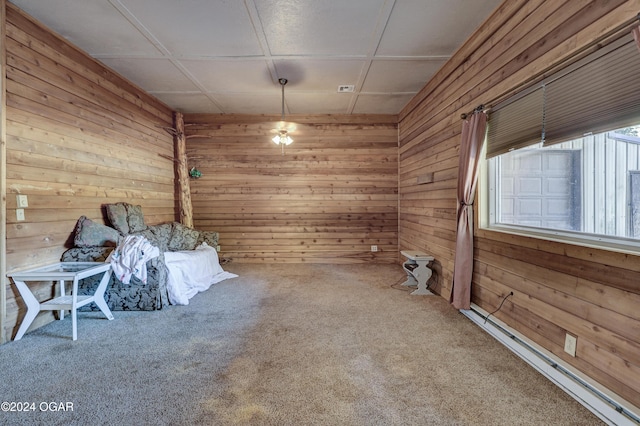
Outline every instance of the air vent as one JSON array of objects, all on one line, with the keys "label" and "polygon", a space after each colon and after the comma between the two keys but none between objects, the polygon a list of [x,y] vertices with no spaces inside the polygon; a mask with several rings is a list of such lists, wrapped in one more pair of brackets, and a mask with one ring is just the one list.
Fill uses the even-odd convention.
[{"label": "air vent", "polygon": [[338,93],[349,93],[354,92],[355,86],[353,85],[339,85],[338,88]]}]

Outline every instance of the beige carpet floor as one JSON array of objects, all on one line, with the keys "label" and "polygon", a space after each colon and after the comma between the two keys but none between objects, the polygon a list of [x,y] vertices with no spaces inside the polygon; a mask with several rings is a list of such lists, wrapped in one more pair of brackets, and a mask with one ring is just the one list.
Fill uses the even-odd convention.
[{"label": "beige carpet floor", "polygon": [[399,284],[405,277],[399,265],[327,265],[297,264],[255,265],[231,263],[224,268],[239,275],[195,296],[188,306],[176,306],[157,312],[115,312],[115,321],[101,320],[99,313],[80,313],[77,342],[70,341],[70,319],[55,322],[26,335],[23,340],[0,346],[0,358],[5,379],[0,386],[1,400],[74,401],[74,412],[0,413],[0,424],[111,424],[312,425],[600,425],[601,421],[437,296],[413,296]]}]

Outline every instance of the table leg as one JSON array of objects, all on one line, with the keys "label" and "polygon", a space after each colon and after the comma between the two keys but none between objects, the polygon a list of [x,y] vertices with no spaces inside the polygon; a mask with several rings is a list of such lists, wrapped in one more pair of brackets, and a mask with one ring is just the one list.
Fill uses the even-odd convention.
[{"label": "table leg", "polygon": [[20,281],[13,279],[19,291],[21,296],[27,307],[27,311],[22,321],[14,340],[20,340],[36,317],[40,310],[40,305],[38,301],[34,296],[24,281]]},{"label": "table leg", "polygon": [[416,262],[409,260],[407,260],[403,265],[403,269],[404,269],[407,275],[407,279],[404,283],[400,284],[403,286],[412,287],[417,286],[418,282],[413,275],[412,267],[413,268],[415,268]]},{"label": "table leg", "polygon": [[78,279],[76,275],[73,280],[72,301],[71,311],[72,319],[72,340],[75,341],[77,340],[77,308],[78,286]]},{"label": "table leg", "polygon": [[77,340],[77,308],[76,310],[75,307],[71,309],[72,321],[72,340],[75,341]]},{"label": "table leg", "polygon": [[415,295],[433,295],[433,293],[427,289],[427,281],[431,278],[432,274],[431,269],[426,266],[426,262],[418,262],[418,267],[413,271],[414,275],[418,282],[417,289],[410,294]]},{"label": "table leg", "polygon": [[113,320],[114,318],[104,298],[104,294],[111,277],[112,272],[111,268],[104,273],[104,274],[98,286],[94,295],[94,301],[96,304],[106,317],[108,320]]},{"label": "table leg", "polygon": [[[60,280],[59,282],[60,290],[60,297],[65,296],[65,287],[64,280]],[[59,320],[63,320],[64,318],[64,310],[60,310],[59,313]]]},{"label": "table leg", "polygon": [[402,286],[413,287],[417,286],[418,283],[416,279],[408,272],[407,273],[407,277],[406,281],[401,284]]}]

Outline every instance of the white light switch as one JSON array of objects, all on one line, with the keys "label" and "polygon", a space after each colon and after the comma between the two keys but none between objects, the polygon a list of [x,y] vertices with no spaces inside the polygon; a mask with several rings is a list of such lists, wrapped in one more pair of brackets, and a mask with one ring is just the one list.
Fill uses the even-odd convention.
[{"label": "white light switch", "polygon": [[17,207],[20,208],[24,208],[28,207],[28,199],[27,195],[17,195]]},{"label": "white light switch", "polygon": [[19,221],[23,221],[25,220],[25,216],[24,209],[18,208],[20,209],[16,209],[16,220]]}]

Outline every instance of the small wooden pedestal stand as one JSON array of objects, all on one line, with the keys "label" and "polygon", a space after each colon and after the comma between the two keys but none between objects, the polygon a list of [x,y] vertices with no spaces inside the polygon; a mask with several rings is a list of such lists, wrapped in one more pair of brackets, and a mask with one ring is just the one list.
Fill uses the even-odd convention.
[{"label": "small wooden pedestal stand", "polygon": [[434,260],[434,257],[421,252],[413,251],[401,251],[401,254],[407,258],[403,265],[403,268],[407,274],[407,281],[402,284],[404,286],[417,286],[417,289],[410,294],[414,295],[433,295],[433,293],[427,289],[427,283],[432,275],[432,270],[426,265],[430,262]]}]

